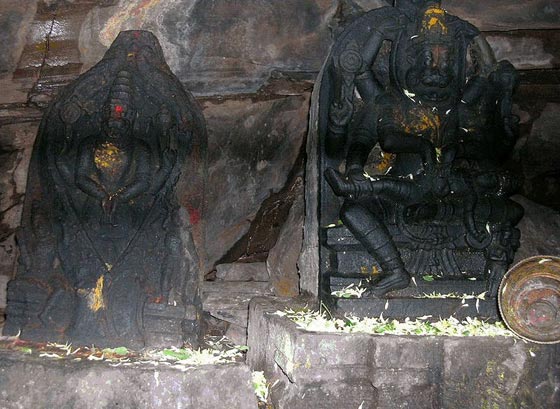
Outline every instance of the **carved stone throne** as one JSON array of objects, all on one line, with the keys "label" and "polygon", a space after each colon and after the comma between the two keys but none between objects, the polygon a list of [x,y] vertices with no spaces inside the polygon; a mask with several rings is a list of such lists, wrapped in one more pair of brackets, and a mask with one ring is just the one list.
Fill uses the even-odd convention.
[{"label": "carved stone throne", "polygon": [[[373,10],[355,19],[337,38],[323,70],[319,100],[319,204],[321,289],[325,300],[330,301],[332,293],[351,285],[364,285],[368,290],[362,299],[335,299],[339,308],[362,314],[406,317],[432,314],[441,316],[496,315],[495,299],[497,288],[519,245],[519,232],[515,227],[524,210],[509,198],[520,184],[517,177],[502,167],[516,140],[517,118],[511,114],[511,97],[517,83],[517,73],[507,61],[496,62],[491,50],[476,28],[443,10],[438,1],[399,1],[396,6]],[[460,299],[462,295],[482,295],[485,299],[467,308]],[[447,295],[445,300],[425,300],[425,294]]]},{"label": "carved stone throne", "polygon": [[147,31],[125,31],[119,35],[100,62],[61,91],[44,115],[36,141],[30,167],[19,242],[21,250],[20,265],[15,280],[9,283],[7,317],[4,333],[14,335],[20,331],[23,339],[103,346],[126,346],[136,348],[161,345],[180,345],[185,341],[196,344],[199,336],[200,303],[198,286],[199,276],[197,245],[203,241],[200,215],[202,211],[205,168],[206,134],[203,117],[197,104],[168,67],[157,39]]}]

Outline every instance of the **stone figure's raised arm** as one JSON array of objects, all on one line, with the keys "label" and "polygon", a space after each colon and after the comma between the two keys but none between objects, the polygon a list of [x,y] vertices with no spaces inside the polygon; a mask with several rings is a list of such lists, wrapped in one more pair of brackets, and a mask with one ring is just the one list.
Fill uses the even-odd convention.
[{"label": "stone figure's raised arm", "polygon": [[361,111],[357,113],[356,125],[350,136],[350,142],[346,159],[346,175],[355,178],[359,179],[363,178],[364,166],[368,158],[369,154],[378,141],[377,135],[376,122],[377,117],[374,104],[370,103],[364,107]]},{"label": "stone figure's raised arm", "polygon": [[421,135],[414,134],[406,130],[406,127],[401,124],[395,115],[394,104],[398,103],[390,97],[385,98],[379,98],[381,107],[382,113],[377,121],[377,130],[380,147],[386,152],[394,154],[407,153],[412,153],[419,154],[425,167],[433,166],[436,161],[436,154],[434,146],[430,140]]},{"label": "stone figure's raised arm", "polygon": [[94,158],[94,148],[92,144],[85,141],[79,148],[76,162],[75,181],[76,186],[83,192],[90,196],[100,199],[104,199],[107,195],[107,193],[100,183],[93,179],[91,175],[94,170],[93,168]]}]

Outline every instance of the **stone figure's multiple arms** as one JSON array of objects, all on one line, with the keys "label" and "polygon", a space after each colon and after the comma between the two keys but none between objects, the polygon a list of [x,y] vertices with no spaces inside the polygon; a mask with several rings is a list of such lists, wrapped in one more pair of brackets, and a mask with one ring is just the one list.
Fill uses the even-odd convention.
[{"label": "stone figure's multiple arms", "polygon": [[412,180],[391,176],[381,176],[371,180],[367,179],[361,180],[346,180],[339,172],[329,167],[325,172],[325,177],[333,190],[337,196],[350,197],[357,199],[366,196],[376,196],[381,195],[392,198],[393,200],[411,203],[420,201],[424,193],[421,185]]},{"label": "stone figure's multiple arms", "polygon": [[168,149],[162,153],[161,163],[159,169],[154,176],[151,190],[154,195],[161,190],[168,179],[174,166],[177,161],[177,151]]},{"label": "stone figure's multiple arms", "polygon": [[328,122],[326,140],[326,151],[331,156],[336,156],[342,152],[347,141],[348,127],[354,113],[354,97],[356,90],[363,101],[367,103],[372,102],[381,91],[382,87],[373,74],[371,67],[379,52],[385,36],[376,30],[360,50],[357,43],[353,42],[348,43],[339,55],[333,56],[333,67],[331,67],[331,74],[333,82],[333,98],[330,104],[328,114]]},{"label": "stone figure's multiple arms", "polygon": [[473,52],[471,54],[477,69],[477,75],[489,79],[492,84],[497,88],[498,96],[498,108],[506,138],[505,144],[513,146],[518,134],[518,126],[519,118],[512,114],[513,98],[513,94],[519,83],[519,75],[513,66],[509,61],[505,60],[497,62],[492,49],[482,34],[474,38],[470,46]]},{"label": "stone figure's multiple arms", "polygon": [[363,180],[364,166],[373,147],[377,144],[376,121],[377,116],[375,110],[375,105],[371,103],[363,108],[357,115],[356,125],[350,137],[350,143],[346,159],[346,176],[356,180]]},{"label": "stone figure's multiple arms", "polygon": [[133,152],[132,173],[134,176],[131,183],[119,189],[111,194],[113,200],[124,202],[131,200],[148,191],[151,185],[153,168],[151,162],[151,156],[149,148],[143,143],[138,143]]},{"label": "stone figure's multiple arms", "polygon": [[499,113],[502,120],[503,127],[506,138],[505,142],[509,147],[513,147],[517,138],[519,118],[512,114],[513,100],[513,94],[519,83],[519,75],[513,66],[509,61],[503,60],[498,63],[495,71],[490,75],[490,79],[497,87],[499,91],[499,98],[498,103]]},{"label": "stone figure's multiple arms", "polygon": [[415,153],[421,156],[423,165],[426,170],[433,167],[436,162],[436,152],[432,143],[426,138],[419,136],[409,134],[395,124],[385,123],[379,123],[378,128],[379,142],[381,147],[385,152],[397,154],[402,153]]},{"label": "stone figure's multiple arms", "polygon": [[78,188],[88,195],[99,199],[103,199],[107,196],[108,192],[106,192],[102,185],[92,178],[91,176],[94,160],[94,149],[92,145],[84,142],[80,147],[78,151],[75,175],[75,183]]}]

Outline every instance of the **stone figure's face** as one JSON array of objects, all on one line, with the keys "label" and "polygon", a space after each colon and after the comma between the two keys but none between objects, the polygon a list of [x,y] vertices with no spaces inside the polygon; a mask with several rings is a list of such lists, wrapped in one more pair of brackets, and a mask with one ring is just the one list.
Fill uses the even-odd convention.
[{"label": "stone figure's face", "polygon": [[129,122],[124,116],[126,112],[127,107],[120,105],[111,105],[107,113],[107,117],[105,123],[103,124],[106,133],[110,138],[117,139],[121,139],[127,136],[130,132],[131,127]]},{"label": "stone figure's face", "polygon": [[459,92],[457,75],[455,68],[453,53],[453,49],[444,43],[436,44],[425,43],[415,50],[415,55],[410,55],[412,62],[411,66],[406,75],[406,84],[410,92],[414,93],[419,100],[434,106],[439,105],[444,105],[453,101],[457,98]]},{"label": "stone figure's face", "polygon": [[455,36],[448,26],[448,17],[445,10],[436,5],[431,5],[423,10],[414,23],[416,26],[415,35],[410,36],[406,53],[407,67],[403,67],[405,84],[409,91],[415,94],[416,99],[433,106],[444,106],[455,102],[460,90],[460,84],[457,52],[458,48]]},{"label": "stone figure's face", "polygon": [[114,139],[121,139],[125,137],[129,134],[130,127],[126,121],[122,120],[111,120],[107,123],[106,130],[108,136]]}]

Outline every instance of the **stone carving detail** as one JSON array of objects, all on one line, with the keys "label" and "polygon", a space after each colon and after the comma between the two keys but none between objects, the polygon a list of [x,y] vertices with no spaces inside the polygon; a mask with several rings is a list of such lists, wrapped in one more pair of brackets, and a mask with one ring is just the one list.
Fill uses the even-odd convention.
[{"label": "stone carving detail", "polygon": [[[512,96],[518,81],[517,73],[508,61],[496,62],[490,48],[477,29],[465,21],[448,14],[437,1],[399,0],[396,6],[374,10],[355,19],[337,39],[325,68],[320,97],[319,134],[321,138],[320,219],[323,227],[340,219],[344,225],[323,230],[321,257],[323,290],[330,294],[332,283],[340,278],[368,278],[370,293],[377,296],[408,287],[413,276],[427,275],[438,280],[484,280],[489,293],[493,295],[519,244],[519,233],[515,226],[522,216],[523,209],[508,198],[519,187],[519,179],[501,167],[516,142],[518,118],[511,114]],[[373,266],[361,266],[369,275],[359,271],[359,259],[364,249],[374,259]],[[381,150],[382,157],[374,160],[368,175],[365,171]],[[346,258],[354,269],[344,265]]]},{"label": "stone carving detail", "polygon": [[[205,167],[206,131],[199,107],[168,67],[157,39],[147,31],[121,32],[101,61],[60,92],[45,114],[38,135],[31,164],[21,232],[19,240],[22,251],[19,272],[9,286],[6,333],[14,334],[21,330],[25,339],[70,341],[76,343],[138,347],[197,341],[200,304],[198,292],[199,271],[193,232],[200,234],[199,220],[202,209]],[[176,185],[182,172],[181,195],[186,198],[188,214],[178,203]]]}]

